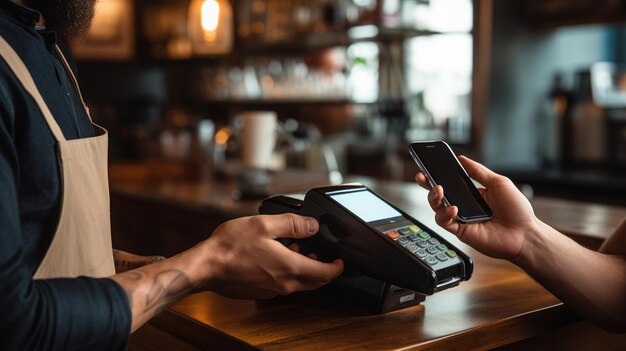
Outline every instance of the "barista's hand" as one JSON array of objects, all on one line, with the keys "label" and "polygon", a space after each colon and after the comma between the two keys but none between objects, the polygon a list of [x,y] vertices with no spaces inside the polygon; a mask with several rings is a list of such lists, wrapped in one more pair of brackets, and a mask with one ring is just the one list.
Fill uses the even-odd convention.
[{"label": "barista's hand", "polygon": [[271,216],[258,216],[242,218],[230,221],[217,228],[210,239],[201,244],[208,260],[208,275],[206,283],[207,288],[222,295],[230,297],[251,299],[260,298],[269,298],[279,295],[286,295],[294,292],[319,288],[339,276],[343,270],[343,263],[340,259],[331,263],[324,263],[291,250],[274,239],[281,238],[289,238],[298,239],[312,236],[320,230],[316,219],[290,214]]},{"label": "barista's hand", "polygon": [[459,223],[455,220],[458,210],[456,206],[444,207],[443,200],[444,189],[440,186],[431,189],[422,173],[416,174],[416,181],[425,188],[430,189],[428,199],[432,208],[436,213],[435,218],[437,223],[443,228],[456,235],[459,239],[482,253],[493,257],[514,260],[520,256],[523,252],[526,236],[534,231],[530,230],[538,227],[538,221],[529,202],[508,178],[497,174],[480,164],[462,156],[458,158],[470,176],[485,187],[479,190],[493,212],[493,219],[485,222],[466,224]]}]

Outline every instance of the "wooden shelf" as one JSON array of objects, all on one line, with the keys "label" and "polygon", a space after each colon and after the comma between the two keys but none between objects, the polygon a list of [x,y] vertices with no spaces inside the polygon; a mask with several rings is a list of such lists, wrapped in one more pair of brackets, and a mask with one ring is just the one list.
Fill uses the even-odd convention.
[{"label": "wooden shelf", "polygon": [[376,28],[377,33],[373,35],[367,35],[356,37],[350,36],[350,31],[357,30],[358,27],[349,28],[322,33],[318,33],[298,35],[294,38],[283,41],[260,43],[258,38],[240,39],[239,47],[234,51],[245,53],[286,53],[318,50],[330,47],[345,46],[361,42],[390,42],[407,39],[413,37],[438,35],[441,34],[454,34],[411,28],[387,28],[374,25],[368,25]]},{"label": "wooden shelf", "polygon": [[374,104],[378,102],[357,102],[347,99],[330,99],[332,98],[325,99],[322,98],[318,99],[240,99],[218,100],[209,100],[199,101],[198,104],[203,105],[239,105],[249,107],[259,106],[282,105],[286,106],[293,105],[335,105],[358,104]]}]

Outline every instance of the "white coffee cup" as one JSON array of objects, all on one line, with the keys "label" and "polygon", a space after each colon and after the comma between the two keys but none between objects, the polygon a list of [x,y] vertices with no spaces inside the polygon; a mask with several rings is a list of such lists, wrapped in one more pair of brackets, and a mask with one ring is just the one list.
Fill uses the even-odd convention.
[{"label": "white coffee cup", "polygon": [[243,123],[242,128],[242,157],[245,168],[262,169],[270,169],[272,166],[272,161],[276,143],[277,129],[277,113],[269,111],[250,111],[242,113],[241,118]]}]

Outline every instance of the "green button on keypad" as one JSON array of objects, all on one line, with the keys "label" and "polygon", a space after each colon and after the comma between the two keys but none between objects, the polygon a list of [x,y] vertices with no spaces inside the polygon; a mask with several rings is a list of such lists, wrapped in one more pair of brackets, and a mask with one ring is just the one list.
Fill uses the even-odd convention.
[{"label": "green button on keypad", "polygon": [[427,233],[428,232],[422,231],[418,233],[419,237],[423,239],[429,239],[430,237],[431,236]]},{"label": "green button on keypad", "polygon": [[452,250],[448,250],[447,252],[446,250],[446,254],[450,257],[452,258],[457,257],[457,253],[456,252]]}]

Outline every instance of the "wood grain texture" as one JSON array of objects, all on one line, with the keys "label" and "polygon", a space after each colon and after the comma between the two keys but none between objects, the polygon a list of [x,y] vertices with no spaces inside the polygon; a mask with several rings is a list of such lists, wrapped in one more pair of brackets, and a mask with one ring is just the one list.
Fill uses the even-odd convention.
[{"label": "wood grain texture", "polygon": [[[422,305],[382,315],[372,315],[353,307],[342,305],[308,294],[302,294],[265,301],[247,301],[230,299],[211,293],[197,294],[182,301],[150,322],[150,327],[169,335],[174,340],[183,340],[188,347],[200,349],[265,350],[340,350],[351,349],[374,350],[400,349],[409,350],[462,350],[491,349],[542,338],[552,332],[563,337],[563,329],[579,323],[579,318],[519,268],[508,262],[489,258],[471,249],[435,225],[433,215],[426,201],[426,191],[413,184],[382,182],[358,178],[366,185],[467,252],[475,260],[475,272],[471,280],[457,287],[428,297]],[[114,186],[114,190],[125,195],[175,207],[205,218],[212,216],[215,222],[234,216],[254,214],[259,201],[237,202],[227,200],[233,184],[189,184]],[[538,218],[593,247],[597,247],[621,222],[626,209],[546,198],[538,198],[531,200]],[[597,339],[604,332],[599,329],[588,334]],[[181,234],[176,240],[186,240]],[[545,344],[549,339],[544,339],[539,345]]]},{"label": "wood grain texture", "polygon": [[[157,318],[166,321],[185,316],[207,334],[225,334],[256,348],[266,350],[318,349],[327,350],[361,349],[366,350],[399,349],[433,350],[445,348],[462,350],[489,349],[532,337],[577,321],[578,317],[562,306],[559,301],[535,282],[522,271],[508,262],[490,259],[475,252],[469,252],[476,261],[476,271],[473,278],[456,288],[428,297],[422,305],[382,315],[371,315],[352,307],[341,305],[307,294],[257,302],[228,299],[211,293],[203,293],[185,299]],[[175,330],[168,328],[168,332],[178,338],[191,342],[186,328]],[[201,343],[191,344],[202,349],[211,349],[210,345]],[[164,323],[156,321],[157,325]]]}]

